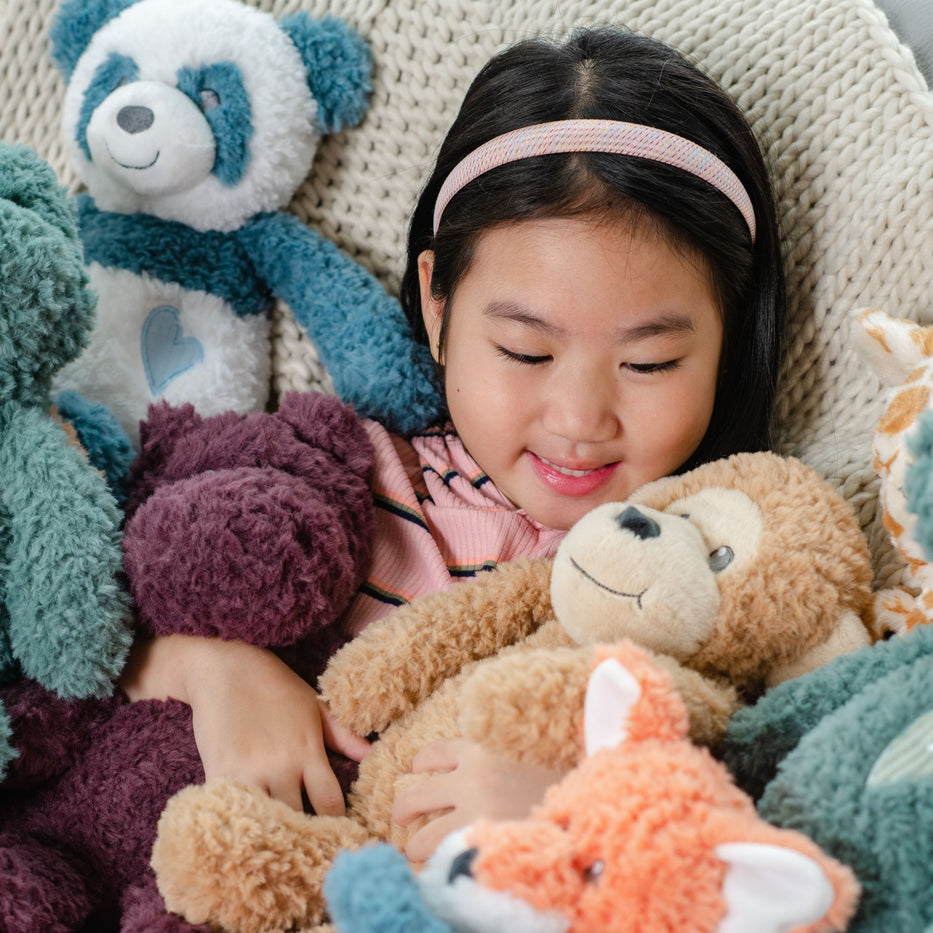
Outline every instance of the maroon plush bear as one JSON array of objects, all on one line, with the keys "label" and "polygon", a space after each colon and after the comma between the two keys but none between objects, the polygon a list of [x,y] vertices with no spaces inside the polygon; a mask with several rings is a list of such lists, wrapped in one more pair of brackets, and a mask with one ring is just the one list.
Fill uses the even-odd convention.
[{"label": "maroon plush bear", "polygon": [[[302,658],[300,673],[312,680],[342,639],[338,619],[365,575],[373,529],[373,508],[369,480],[374,455],[368,436],[352,410],[328,395],[289,393],[275,414],[198,416],[191,406],[154,405],[141,429],[142,451],[135,466],[124,534],[125,567],[142,626],[157,634],[177,632],[235,638],[286,650],[290,662]],[[26,680],[1,689],[20,755],[0,789],[0,929],[5,933],[102,933],[109,930],[161,933],[201,930],[166,912],[148,864],[158,819],[167,800],[185,785],[204,781],[187,706],[177,701],[128,703],[122,696],[66,702]]]}]

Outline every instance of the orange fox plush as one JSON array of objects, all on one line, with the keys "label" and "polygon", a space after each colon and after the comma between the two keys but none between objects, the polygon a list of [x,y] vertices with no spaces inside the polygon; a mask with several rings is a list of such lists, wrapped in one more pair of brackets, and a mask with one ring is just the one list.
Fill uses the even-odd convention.
[{"label": "orange fox plush", "polygon": [[[447,838],[417,879],[424,901],[434,914],[456,931],[532,933],[780,933],[845,930],[860,893],[853,874],[800,833],[775,828],[758,817],[751,799],[737,788],[725,768],[707,751],[687,741],[687,714],[667,675],[630,641],[599,649],[583,707],[586,756],[524,821],[480,822]],[[338,930],[378,929],[357,923],[344,928],[338,919]]]}]

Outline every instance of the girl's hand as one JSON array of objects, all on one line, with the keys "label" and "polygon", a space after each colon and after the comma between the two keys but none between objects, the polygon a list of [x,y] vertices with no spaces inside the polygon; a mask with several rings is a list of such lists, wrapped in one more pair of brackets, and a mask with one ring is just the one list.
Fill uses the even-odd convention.
[{"label": "girl's hand", "polygon": [[138,645],[120,683],[130,700],[173,697],[192,706],[194,735],[207,778],[230,777],[263,787],[270,795],[301,811],[303,789],[318,814],[342,815],[345,809],[340,786],[328,763],[325,745],[359,761],[369,748],[364,740],[338,727],[313,689],[272,652],[241,642],[183,636],[166,636]]},{"label": "girl's hand", "polygon": [[447,834],[480,818],[499,819],[523,819],[534,805],[542,799],[547,788],[562,779],[564,772],[517,762],[487,750],[477,743],[460,738],[432,743],[418,753],[412,763],[412,773],[421,775],[419,780],[413,781],[396,794],[392,814],[395,824],[405,827],[421,816],[438,813],[431,821],[412,835],[405,847],[405,855],[414,863],[424,863]]}]

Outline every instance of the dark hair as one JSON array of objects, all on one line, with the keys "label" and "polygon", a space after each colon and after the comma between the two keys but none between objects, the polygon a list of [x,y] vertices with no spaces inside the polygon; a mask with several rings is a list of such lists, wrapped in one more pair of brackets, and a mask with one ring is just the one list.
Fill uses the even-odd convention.
[{"label": "dark hair", "polygon": [[[705,437],[685,468],[742,450],[766,449],[772,442],[772,415],[783,340],[785,291],[781,253],[770,180],[759,147],[744,115],[727,93],[680,54],[657,40],[608,28],[580,30],[562,45],[526,39],[494,57],[475,78],[441,147],[434,170],[419,199],[410,224],[407,265],[401,284],[401,301],[418,340],[428,342],[422,318],[417,261],[424,249],[435,253],[431,290],[436,298],[449,300],[470,265],[480,234],[499,224],[527,219],[602,213],[654,228],[673,246],[694,252],[706,262],[723,317],[723,344],[715,408]],[[728,198],[706,182],[685,171],[647,159],[599,153],[547,155],[511,162],[486,173],[460,190],[448,204],[435,237],[432,212],[441,184],[459,161],[489,139],[525,125],[574,118],[612,119],[652,126],[684,136],[716,154],[737,174],[752,200],[758,228],[754,245],[742,214]]]}]

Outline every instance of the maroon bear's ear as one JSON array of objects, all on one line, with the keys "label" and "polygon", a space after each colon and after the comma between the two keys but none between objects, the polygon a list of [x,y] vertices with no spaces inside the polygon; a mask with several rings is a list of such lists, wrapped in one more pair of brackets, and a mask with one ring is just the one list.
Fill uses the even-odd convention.
[{"label": "maroon bear's ear", "polygon": [[371,441],[362,423],[351,407],[334,396],[321,393],[302,393],[290,391],[283,396],[276,414],[292,428],[297,438],[315,449],[329,453],[359,476],[368,476],[374,457]]},{"label": "maroon bear's ear", "polygon": [[132,464],[129,479],[131,491],[125,510],[126,518],[130,517],[144,500],[150,496],[179,440],[204,422],[189,402],[175,408],[163,400],[149,404],[146,418],[140,422],[140,452]]}]

